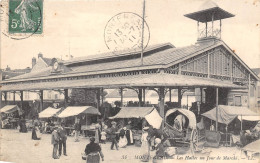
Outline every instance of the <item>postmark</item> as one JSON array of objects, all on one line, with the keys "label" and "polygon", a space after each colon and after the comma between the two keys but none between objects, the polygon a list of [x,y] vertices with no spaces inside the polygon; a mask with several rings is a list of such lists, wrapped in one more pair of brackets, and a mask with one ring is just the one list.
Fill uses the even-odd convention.
[{"label": "postmark", "polygon": [[1,29],[2,34],[12,39],[20,40],[25,39],[32,36],[33,35],[41,35],[43,32],[43,0],[8,0],[10,1],[6,1],[1,4],[1,21],[2,31]]},{"label": "postmark", "polygon": [[[111,18],[106,25],[104,32],[104,37],[105,43],[108,49],[115,53],[122,51],[132,52],[141,51],[142,45],[142,24],[143,18],[137,14],[136,13],[128,12],[124,12],[116,15]],[[143,44],[143,48],[145,49],[149,43],[150,35],[149,27],[146,21],[144,21],[144,25]]]}]

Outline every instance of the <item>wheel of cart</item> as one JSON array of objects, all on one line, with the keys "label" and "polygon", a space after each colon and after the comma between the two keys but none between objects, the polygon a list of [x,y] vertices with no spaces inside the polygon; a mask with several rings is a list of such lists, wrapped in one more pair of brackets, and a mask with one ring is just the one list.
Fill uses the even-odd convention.
[{"label": "wheel of cart", "polygon": [[195,151],[198,151],[198,139],[199,141],[198,136],[198,130],[197,129],[193,129],[191,133],[190,142],[190,149],[193,156],[195,153]]},{"label": "wheel of cart", "polygon": [[171,141],[174,147],[188,147],[193,156],[198,149],[198,131],[196,127],[196,118],[194,113],[186,109],[175,108],[173,109],[168,110],[165,116],[165,124],[164,133],[166,133]]}]

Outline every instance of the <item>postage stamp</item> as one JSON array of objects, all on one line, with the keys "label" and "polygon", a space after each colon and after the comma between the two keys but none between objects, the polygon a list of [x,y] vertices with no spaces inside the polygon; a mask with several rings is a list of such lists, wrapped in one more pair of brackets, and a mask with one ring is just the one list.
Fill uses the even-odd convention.
[{"label": "postage stamp", "polygon": [[22,40],[31,37],[32,35],[37,36],[42,36],[44,32],[43,29],[43,22],[44,18],[43,13],[43,0],[4,0],[2,1],[1,2],[0,11],[0,15],[1,33],[5,36],[11,39],[18,40]]},{"label": "postage stamp", "polygon": [[43,1],[41,0],[10,0],[9,3],[9,26],[8,24],[9,33],[28,33],[41,34],[42,32],[42,17]]},{"label": "postage stamp", "polygon": [[111,50],[114,53],[119,52],[117,51],[127,50],[131,52],[139,51],[141,50],[142,38],[143,36],[143,48],[145,49],[149,42],[150,37],[150,33],[148,24],[147,24],[144,19],[144,33],[142,37],[142,24],[143,18],[137,14],[136,13],[128,12],[124,12],[116,15],[111,18],[108,22],[105,28],[104,33],[104,38],[107,48]]}]

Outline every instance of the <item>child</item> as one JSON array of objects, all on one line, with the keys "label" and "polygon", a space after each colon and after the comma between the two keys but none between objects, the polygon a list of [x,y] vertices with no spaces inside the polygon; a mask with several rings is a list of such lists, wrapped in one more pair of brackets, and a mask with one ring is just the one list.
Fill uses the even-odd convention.
[{"label": "child", "polygon": [[103,129],[101,133],[101,143],[105,144],[106,138],[106,133],[104,129]]}]

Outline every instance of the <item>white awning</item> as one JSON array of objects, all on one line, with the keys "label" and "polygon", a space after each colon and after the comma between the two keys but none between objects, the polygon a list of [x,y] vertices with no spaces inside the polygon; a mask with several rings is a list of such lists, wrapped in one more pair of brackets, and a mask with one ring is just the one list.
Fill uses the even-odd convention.
[{"label": "white awning", "polygon": [[[260,121],[260,116],[242,116],[242,120],[251,121]],[[236,117],[241,121],[241,116]]]},{"label": "white awning", "polygon": [[69,106],[58,115],[59,118],[63,118],[72,116],[76,116],[82,113],[88,114],[101,115],[97,108],[90,106]]},{"label": "white awning", "polygon": [[6,114],[14,112],[20,109],[19,108],[17,105],[8,105],[4,106],[4,107],[0,109],[0,113],[6,113]]},{"label": "white awning", "polygon": [[113,117],[109,117],[109,119],[122,118],[143,118],[147,115],[151,113],[154,109],[154,107],[122,107],[120,111],[114,116]]},{"label": "white awning", "polygon": [[61,110],[61,108],[56,109],[51,107],[49,107],[47,108],[41,112],[39,114],[39,118],[48,118],[52,117],[57,116],[57,115]]}]

